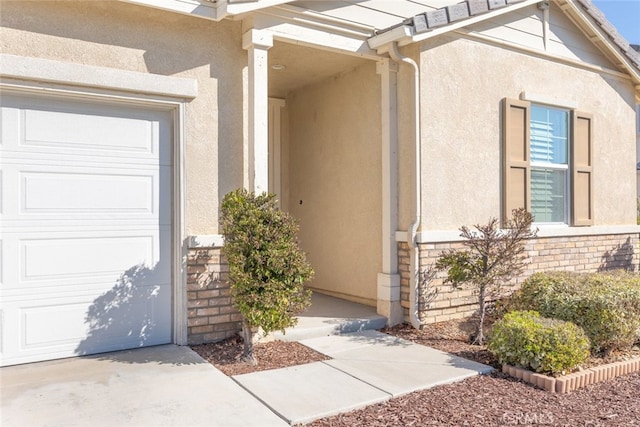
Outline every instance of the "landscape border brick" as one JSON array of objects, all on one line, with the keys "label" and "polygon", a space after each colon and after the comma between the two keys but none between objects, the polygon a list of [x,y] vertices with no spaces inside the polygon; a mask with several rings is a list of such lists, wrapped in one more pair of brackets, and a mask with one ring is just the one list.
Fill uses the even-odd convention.
[{"label": "landscape border brick", "polygon": [[532,372],[528,370],[508,365],[503,365],[502,372],[536,386],[549,392],[562,394],[569,393],[589,385],[610,380],[619,376],[630,374],[636,372],[640,372],[640,357],[628,360],[597,366],[556,378]]}]

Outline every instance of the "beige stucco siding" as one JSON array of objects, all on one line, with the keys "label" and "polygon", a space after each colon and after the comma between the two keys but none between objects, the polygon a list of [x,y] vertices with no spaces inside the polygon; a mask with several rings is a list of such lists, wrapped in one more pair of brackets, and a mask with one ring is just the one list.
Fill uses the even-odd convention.
[{"label": "beige stucco siding", "polygon": [[186,147],[186,234],[210,234],[218,232],[218,200],[228,191],[242,185],[243,103],[243,69],[246,65],[246,52],[241,49],[241,23],[226,21],[218,23],[118,2],[61,2],[3,1],[1,8],[0,49],[3,53],[140,72],[197,79],[198,85],[198,96],[187,104],[184,124]]},{"label": "beige stucco siding", "polygon": [[547,34],[545,48],[544,17],[544,12],[534,5],[478,23],[471,28],[471,33],[487,37],[499,43],[504,42],[540,51],[545,51],[558,56],[610,68],[616,68],[597,47],[583,35],[579,29],[554,2],[550,2]]},{"label": "beige stucco siding", "polygon": [[376,278],[381,269],[381,199],[380,80],[375,70],[375,62],[371,63],[292,93],[287,97],[288,131],[288,168],[289,211],[299,220],[301,244],[317,274],[310,286],[330,293],[371,305],[376,305]]},{"label": "beige stucco siding", "polygon": [[623,78],[576,67],[473,40],[442,38],[438,40],[425,42],[420,55],[421,79],[423,182],[423,230],[453,230],[464,224],[484,222],[490,217],[500,217],[501,208],[501,100],[507,97],[516,99],[525,91],[577,103],[578,110],[594,114],[594,197],[595,225],[635,224],[635,158],[631,154],[635,149],[633,90],[630,81]]}]

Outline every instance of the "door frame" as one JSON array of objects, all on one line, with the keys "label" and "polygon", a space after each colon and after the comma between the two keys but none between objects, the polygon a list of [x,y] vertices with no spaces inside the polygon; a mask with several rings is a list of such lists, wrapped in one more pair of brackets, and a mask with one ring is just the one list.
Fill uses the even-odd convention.
[{"label": "door frame", "polygon": [[282,114],[281,110],[285,107],[286,103],[284,99],[268,97],[268,160],[269,164],[268,169],[268,192],[276,194],[279,208],[283,208],[282,179]]}]

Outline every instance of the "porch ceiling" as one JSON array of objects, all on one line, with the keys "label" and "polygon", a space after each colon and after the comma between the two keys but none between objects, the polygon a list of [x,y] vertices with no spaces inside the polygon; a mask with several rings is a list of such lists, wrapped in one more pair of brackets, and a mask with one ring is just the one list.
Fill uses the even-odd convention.
[{"label": "porch ceiling", "polygon": [[[353,69],[365,63],[368,60],[357,57],[309,47],[276,41],[273,47],[268,51],[269,73],[269,97],[284,98],[290,92],[311,84],[325,80],[333,76]],[[283,65],[285,69],[273,69],[278,65]]]}]

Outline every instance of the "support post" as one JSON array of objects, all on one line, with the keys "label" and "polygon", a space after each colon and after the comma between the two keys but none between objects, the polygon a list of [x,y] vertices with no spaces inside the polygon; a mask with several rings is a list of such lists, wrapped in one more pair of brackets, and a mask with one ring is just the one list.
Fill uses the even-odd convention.
[{"label": "support post", "polygon": [[269,115],[268,98],[268,49],[273,46],[273,39],[271,34],[263,30],[250,29],[243,36],[243,48],[248,51],[248,84],[247,88],[248,110],[248,154],[249,190],[260,194],[268,191],[269,175],[268,120]]},{"label": "support post", "polygon": [[400,276],[398,272],[398,264],[397,245],[395,234],[398,228],[398,166],[397,91],[397,77],[398,65],[389,59],[385,58],[377,63],[377,72],[381,77],[381,133],[382,165],[382,180],[381,185],[382,195],[382,271],[378,274],[377,287],[377,312],[387,317],[389,325],[394,325],[403,321],[403,314],[400,299]]}]

